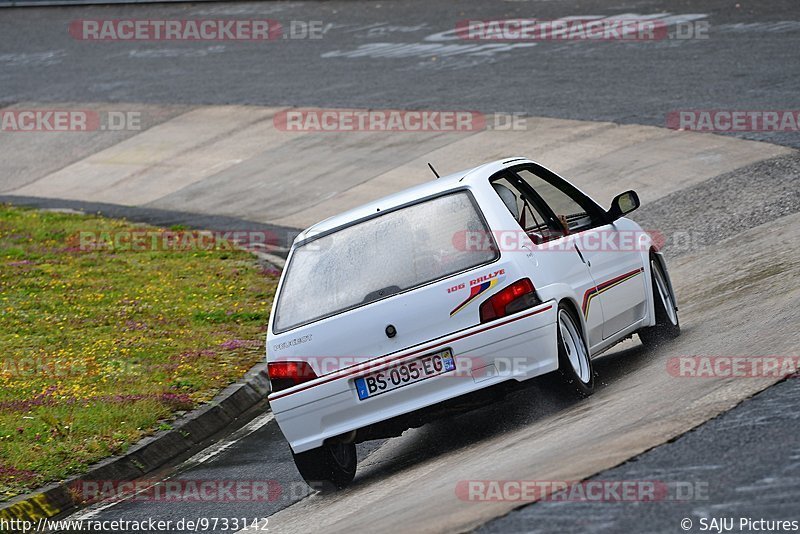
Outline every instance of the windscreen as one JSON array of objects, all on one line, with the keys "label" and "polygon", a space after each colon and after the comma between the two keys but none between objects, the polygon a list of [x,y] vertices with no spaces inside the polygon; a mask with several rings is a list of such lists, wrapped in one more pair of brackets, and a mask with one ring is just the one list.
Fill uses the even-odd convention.
[{"label": "windscreen", "polygon": [[274,331],[280,332],[389,296],[488,262],[498,257],[494,246],[477,252],[459,245],[457,237],[467,231],[489,232],[470,194],[464,191],[434,198],[389,212],[316,239],[296,248],[292,255],[277,303]]}]

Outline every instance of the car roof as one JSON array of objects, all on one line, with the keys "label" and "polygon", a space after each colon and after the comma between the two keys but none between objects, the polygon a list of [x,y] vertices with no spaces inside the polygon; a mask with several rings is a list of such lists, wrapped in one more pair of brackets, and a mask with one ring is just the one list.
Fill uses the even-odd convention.
[{"label": "car roof", "polygon": [[505,168],[532,161],[522,157],[510,157],[483,164],[473,168],[454,173],[414,186],[351,209],[326,219],[306,229],[297,236],[295,243],[312,236],[327,232],[365,218],[379,211],[384,211],[423,198],[486,179]]}]

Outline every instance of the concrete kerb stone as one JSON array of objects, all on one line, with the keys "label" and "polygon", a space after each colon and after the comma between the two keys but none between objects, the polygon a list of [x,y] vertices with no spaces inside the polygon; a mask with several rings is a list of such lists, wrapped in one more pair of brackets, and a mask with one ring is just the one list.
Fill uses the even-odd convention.
[{"label": "concrete kerb stone", "polygon": [[165,467],[170,462],[202,448],[209,439],[267,397],[269,390],[266,363],[259,363],[246,373],[242,380],[225,388],[211,402],[191,411],[173,424],[173,429],[162,431],[142,439],[122,455],[103,460],[94,465],[85,473],[42,488],[30,494],[17,497],[0,505],[0,519],[29,521],[35,524],[42,519],[52,519],[64,516],[75,511],[85,505],[72,489],[82,481],[113,480],[127,481],[140,479]]}]

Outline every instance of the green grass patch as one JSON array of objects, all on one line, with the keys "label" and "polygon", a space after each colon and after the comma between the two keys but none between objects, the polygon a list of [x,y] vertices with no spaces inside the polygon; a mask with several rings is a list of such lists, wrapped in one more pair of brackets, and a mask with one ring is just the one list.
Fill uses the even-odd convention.
[{"label": "green grass patch", "polygon": [[[249,253],[238,250],[121,250],[112,246],[87,251],[80,248],[80,232],[115,235],[135,228],[130,222],[91,216],[46,212],[0,205],[0,454],[0,501],[81,471],[101,458],[120,453],[144,436],[169,426],[177,413],[207,401],[263,358],[266,323],[278,279],[262,271]],[[161,229],[136,225],[135,230],[156,232]]]}]

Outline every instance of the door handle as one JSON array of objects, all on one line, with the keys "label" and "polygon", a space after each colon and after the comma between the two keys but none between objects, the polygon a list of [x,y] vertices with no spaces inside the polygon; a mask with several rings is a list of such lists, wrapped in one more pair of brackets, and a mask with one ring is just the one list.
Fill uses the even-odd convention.
[{"label": "door handle", "polygon": [[574,244],[575,249],[581,260],[589,267],[591,267],[591,263],[585,259],[577,245],[578,244]]}]

